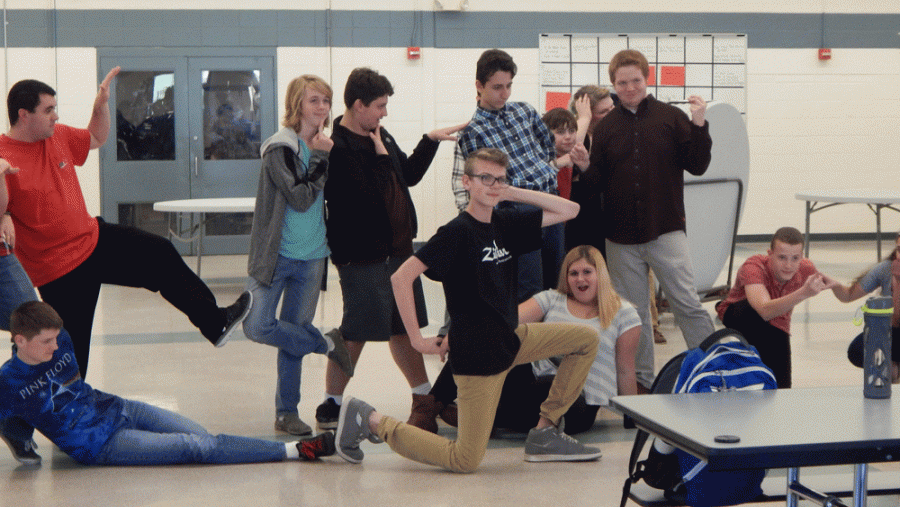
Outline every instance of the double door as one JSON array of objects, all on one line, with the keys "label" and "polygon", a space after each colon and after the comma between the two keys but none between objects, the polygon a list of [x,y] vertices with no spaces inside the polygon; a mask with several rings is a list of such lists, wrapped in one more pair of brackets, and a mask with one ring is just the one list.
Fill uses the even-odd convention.
[{"label": "double door", "polygon": [[[111,89],[110,105],[114,116],[111,137],[101,150],[101,176],[103,216],[108,221],[134,226],[162,235],[167,235],[171,218],[151,209],[156,201],[220,197],[255,197],[260,169],[259,150],[262,141],[274,133],[276,125],[273,56],[212,57],[208,56],[100,56],[100,76],[117,66],[122,68]],[[251,213],[210,213],[203,224],[196,215],[181,225],[185,229],[204,227],[203,254],[246,253],[252,219]],[[192,244],[178,244],[182,253],[191,253]]]}]

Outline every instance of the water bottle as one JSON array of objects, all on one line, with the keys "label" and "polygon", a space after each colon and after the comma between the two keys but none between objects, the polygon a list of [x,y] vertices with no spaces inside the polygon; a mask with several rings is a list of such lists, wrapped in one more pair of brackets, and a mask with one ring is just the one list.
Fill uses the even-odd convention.
[{"label": "water bottle", "polygon": [[890,398],[892,383],[892,335],[891,331],[892,301],[891,297],[873,297],[868,299],[862,308],[864,315],[864,397],[878,399]]}]

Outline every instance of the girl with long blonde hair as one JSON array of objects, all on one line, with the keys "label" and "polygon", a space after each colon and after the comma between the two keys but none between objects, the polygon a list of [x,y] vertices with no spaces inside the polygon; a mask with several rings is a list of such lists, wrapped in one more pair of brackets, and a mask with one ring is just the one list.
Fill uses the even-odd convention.
[{"label": "girl with long blonde hair", "polygon": [[[519,305],[519,324],[534,322],[562,322],[582,324],[593,327],[599,331],[600,342],[596,358],[584,386],[584,397],[588,407],[594,407],[593,417],[601,406],[608,405],[610,398],[616,395],[638,394],[634,360],[640,335],[641,323],[635,307],[620,297],[613,288],[602,254],[594,246],[582,245],[571,249],[563,261],[557,288],[541,292]],[[555,373],[555,367],[550,359],[534,364],[535,373],[539,376]],[[575,421],[567,421],[567,431],[576,432],[568,427]],[[593,419],[582,422],[593,424]]]}]

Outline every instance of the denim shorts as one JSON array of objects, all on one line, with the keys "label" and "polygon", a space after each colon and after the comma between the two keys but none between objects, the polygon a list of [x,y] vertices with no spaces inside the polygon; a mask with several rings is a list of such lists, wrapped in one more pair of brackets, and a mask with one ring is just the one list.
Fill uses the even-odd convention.
[{"label": "denim shorts", "polygon": [[[391,257],[385,261],[369,263],[351,263],[337,267],[343,296],[343,316],[340,330],[345,340],[358,342],[373,341],[388,341],[391,335],[406,334],[405,328],[400,317],[393,294],[390,277],[407,258]],[[428,326],[428,320],[422,284],[420,279],[416,279],[413,288],[419,327]]]}]

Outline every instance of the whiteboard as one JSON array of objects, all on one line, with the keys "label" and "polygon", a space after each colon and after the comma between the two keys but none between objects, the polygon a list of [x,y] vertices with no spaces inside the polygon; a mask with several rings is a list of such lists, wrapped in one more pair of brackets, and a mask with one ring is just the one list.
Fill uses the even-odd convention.
[{"label": "whiteboard", "polygon": [[746,122],[746,71],[747,39],[745,34],[541,34],[539,41],[540,75],[540,111],[547,111],[555,107],[568,107],[572,94],[582,86],[592,84],[612,89],[608,73],[609,60],[622,49],[637,49],[645,55],[649,62],[648,92],[661,101],[673,103],[683,102],[691,95],[699,95],[709,102],[714,101],[732,105]]}]

